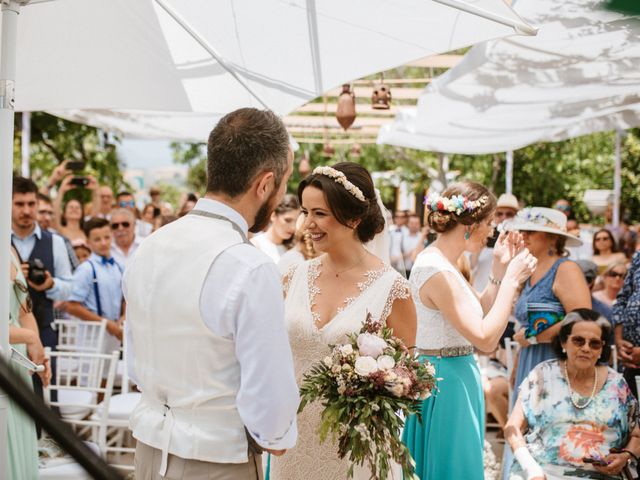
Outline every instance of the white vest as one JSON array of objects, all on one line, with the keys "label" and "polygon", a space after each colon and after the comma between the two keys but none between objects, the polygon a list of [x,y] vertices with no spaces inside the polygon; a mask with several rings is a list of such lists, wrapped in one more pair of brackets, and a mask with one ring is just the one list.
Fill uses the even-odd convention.
[{"label": "white vest", "polygon": [[205,325],[200,314],[200,296],[205,279],[212,263],[219,254],[229,247],[244,242],[243,235],[228,221],[189,214],[152,234],[140,245],[133,263],[127,273],[127,319],[133,338],[134,367],[142,394],[142,399],[131,415],[130,424],[135,438],[163,452],[163,466],[160,473],[165,474],[167,452],[183,458],[220,463],[243,463],[248,461],[248,445],[245,430],[235,403],[240,384],[240,369],[233,340],[217,336]]}]

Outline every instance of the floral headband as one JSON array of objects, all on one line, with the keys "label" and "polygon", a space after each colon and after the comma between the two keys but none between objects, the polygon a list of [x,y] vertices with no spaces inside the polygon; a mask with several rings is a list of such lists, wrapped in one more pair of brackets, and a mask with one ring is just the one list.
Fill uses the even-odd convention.
[{"label": "floral headband", "polygon": [[312,173],[326,176],[332,179],[337,183],[341,184],[344,188],[356,198],[361,201],[365,203],[366,199],[362,191],[356,186],[348,180],[344,173],[333,168],[328,166],[319,166],[314,169]]},{"label": "floral headband", "polygon": [[429,211],[433,212],[438,211],[455,213],[456,215],[460,215],[464,212],[471,212],[485,205],[488,200],[488,196],[484,195],[474,201],[469,200],[468,197],[460,195],[449,197],[443,197],[435,193],[433,193],[426,197],[424,203]]}]

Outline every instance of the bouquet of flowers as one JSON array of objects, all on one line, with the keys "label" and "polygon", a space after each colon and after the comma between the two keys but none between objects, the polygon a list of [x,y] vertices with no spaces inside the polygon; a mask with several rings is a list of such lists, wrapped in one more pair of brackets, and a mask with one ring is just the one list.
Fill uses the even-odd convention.
[{"label": "bouquet of flowers", "polygon": [[368,464],[374,480],[384,480],[388,478],[392,461],[402,466],[405,478],[416,478],[412,471],[415,464],[406,446],[401,442],[400,435],[403,419],[398,415],[420,414],[421,401],[430,396],[436,387],[435,368],[427,362],[421,363],[412,355],[402,341],[392,335],[392,331],[381,322],[374,321],[369,313],[361,330],[348,336],[348,342],[338,345],[330,345],[331,354],[315,365],[305,374],[300,390],[301,396],[300,413],[309,402],[320,400],[324,408],[319,429],[320,440],[325,441],[329,433],[337,440],[340,459],[348,456],[351,466],[347,473],[348,478],[353,478],[354,465]]}]

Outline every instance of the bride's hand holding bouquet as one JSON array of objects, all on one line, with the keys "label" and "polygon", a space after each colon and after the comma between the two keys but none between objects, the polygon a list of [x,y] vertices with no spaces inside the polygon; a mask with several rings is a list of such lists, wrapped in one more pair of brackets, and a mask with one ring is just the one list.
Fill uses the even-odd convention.
[{"label": "bride's hand holding bouquet", "polygon": [[381,480],[388,478],[392,462],[400,464],[406,478],[414,478],[412,471],[413,461],[406,446],[401,441],[400,436],[403,420],[399,413],[405,417],[411,414],[420,415],[421,402],[430,396],[436,387],[435,368],[427,362],[420,363],[401,341],[392,335],[392,331],[381,322],[375,322],[369,314],[361,330],[348,336],[347,342],[339,345],[330,345],[331,353],[321,362],[313,366],[305,375],[300,389],[301,401],[299,412],[309,403],[320,400],[324,408],[319,429],[320,440],[324,441],[329,433],[338,441],[338,455],[342,458],[348,457],[352,464],[346,476],[352,479],[354,466],[366,463],[372,473],[372,479]]}]

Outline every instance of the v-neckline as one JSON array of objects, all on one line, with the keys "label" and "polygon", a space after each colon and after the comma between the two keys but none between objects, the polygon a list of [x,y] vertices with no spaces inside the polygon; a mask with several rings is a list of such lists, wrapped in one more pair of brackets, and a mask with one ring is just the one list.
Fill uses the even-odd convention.
[{"label": "v-neckline", "polygon": [[545,272],[543,276],[539,278],[537,282],[535,284],[531,284],[531,278],[527,278],[527,282],[530,290],[534,288],[544,280],[547,276],[552,271],[556,264],[558,262],[562,259],[561,258],[557,258],[554,262],[549,269]]},{"label": "v-neckline", "polygon": [[371,287],[378,280],[391,268],[387,265],[383,265],[378,269],[367,270],[364,274],[365,279],[357,284],[360,291],[354,296],[346,297],[338,308],[335,314],[322,326],[317,326],[320,319],[320,313],[312,311],[315,303],[315,297],[322,292],[316,284],[316,281],[320,274],[320,267],[322,264],[321,256],[308,263],[307,278],[307,298],[309,311],[311,315],[311,321],[316,331],[322,332],[330,325],[343,313],[359,300]]}]

